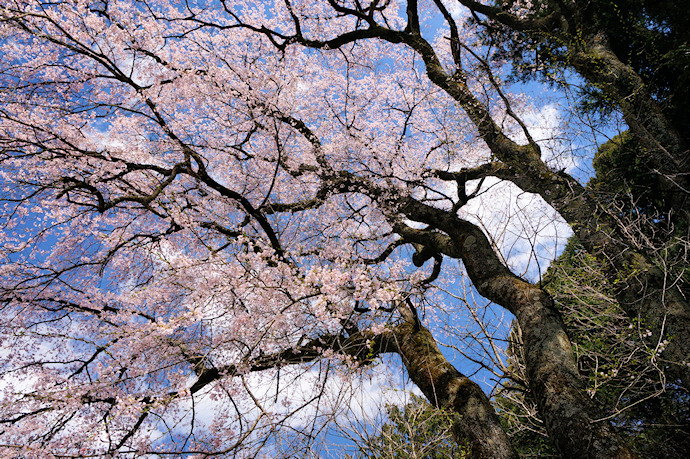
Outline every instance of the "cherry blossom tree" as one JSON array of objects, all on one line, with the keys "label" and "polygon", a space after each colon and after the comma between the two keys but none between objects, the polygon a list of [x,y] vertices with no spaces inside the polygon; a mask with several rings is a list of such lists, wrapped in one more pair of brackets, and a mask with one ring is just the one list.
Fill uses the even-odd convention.
[{"label": "cherry blossom tree", "polygon": [[[657,348],[662,342],[664,364],[670,383],[690,389],[690,367],[684,363],[690,352],[690,308],[686,278],[688,211],[688,149],[690,126],[686,108],[690,95],[687,82],[688,56],[688,13],[683,2],[669,1],[626,0],[622,1],[598,0],[589,2],[538,0],[521,1],[501,0],[481,3],[474,0],[457,0],[472,11],[473,17],[489,41],[495,45],[494,56],[509,60],[521,78],[545,78],[553,82],[562,80],[564,71],[574,71],[587,81],[587,104],[617,110],[622,114],[629,129],[623,136],[613,139],[607,148],[623,153],[606,167],[611,169],[588,193],[601,195],[580,209],[586,213],[565,218],[579,229],[575,232],[579,242],[602,263],[609,283],[616,286],[616,299],[632,321],[642,319],[651,332],[647,345]],[[599,162],[601,166],[611,160],[611,153],[601,152]]]},{"label": "cherry blossom tree", "polygon": [[[479,294],[515,316],[520,326],[529,387],[554,445],[568,457],[634,457],[584,389],[565,327],[549,295],[538,285],[513,273],[488,233],[468,209],[492,178],[507,181],[552,207],[593,245],[606,243],[607,229],[591,220],[602,206],[580,183],[549,160],[521,117],[525,101],[506,93],[472,27],[463,24],[454,1],[260,2],[80,1],[54,2],[3,0],[0,9],[1,82],[0,137],[2,181],[2,397],[0,413],[0,446],[8,455],[70,457],[146,454],[255,457],[259,454],[290,454],[325,427],[331,381],[357,377],[386,353],[399,355],[408,375],[431,403],[455,414],[455,433],[475,457],[517,457],[488,398],[478,385],[448,362],[433,337],[434,313],[463,310],[434,300],[434,291],[458,289],[458,271],[448,266],[457,259]],[[303,399],[287,396],[287,386],[307,377],[315,395]]]}]

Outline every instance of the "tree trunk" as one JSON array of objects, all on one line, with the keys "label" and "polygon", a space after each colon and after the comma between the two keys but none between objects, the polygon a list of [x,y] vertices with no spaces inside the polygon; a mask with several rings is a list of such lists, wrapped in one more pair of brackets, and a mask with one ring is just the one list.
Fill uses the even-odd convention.
[{"label": "tree trunk", "polygon": [[[614,221],[589,190],[570,177],[551,171],[542,161],[532,161],[528,168],[516,160],[504,165],[494,165],[490,174],[512,182],[525,191],[538,194],[562,216],[575,232],[575,236],[587,251],[599,260],[604,268],[604,274],[611,285],[615,286],[616,298],[631,319],[635,320],[641,318],[652,333],[647,343],[649,347],[656,348],[659,343],[669,339],[661,354],[667,368],[669,378],[690,391],[690,367],[686,364],[690,359],[690,304],[679,284],[678,273],[663,271],[661,262],[654,260],[654,254],[633,245],[621,224]],[[461,172],[442,177],[447,179],[453,176],[459,177],[468,172]]]},{"label": "tree trunk", "polygon": [[517,277],[500,261],[483,232],[475,225],[445,211],[427,206],[409,199],[403,210],[410,218],[427,223],[445,232],[448,236],[435,231],[417,230],[397,224],[395,228],[403,237],[413,242],[419,243],[452,257],[462,259],[472,282],[483,296],[506,308],[515,315],[523,331],[524,347],[529,384],[550,437],[562,455],[571,458],[631,458],[635,456],[607,421],[596,421],[604,417],[584,390],[584,385],[578,373],[574,353],[563,323],[551,297],[543,290]]},{"label": "tree trunk", "polygon": [[633,455],[607,422],[593,422],[603,417],[585,392],[583,383],[578,373],[574,352],[565,331],[565,327],[549,295],[542,290],[516,277],[505,268],[503,273],[497,272],[489,277],[481,262],[492,255],[496,257],[486,238],[474,231],[475,235],[465,237],[463,243],[463,260],[470,276],[482,295],[512,310],[516,317],[523,333],[528,380],[548,432],[563,457],[576,457],[627,458]]},{"label": "tree trunk", "polygon": [[572,65],[585,79],[611,97],[620,108],[630,129],[646,148],[648,157],[651,161],[654,172],[658,173],[664,186],[664,198],[680,215],[686,215],[690,190],[690,175],[687,146],[684,139],[662,112],[639,75],[629,66],[623,63],[610,48],[605,33],[591,33],[583,47],[571,45]]},{"label": "tree trunk", "polygon": [[406,322],[396,327],[395,334],[401,356],[411,379],[420,389],[431,403],[437,407],[455,413],[454,433],[456,440],[462,446],[466,441],[470,447],[470,456],[475,459],[517,459],[518,456],[501,426],[497,415],[487,396],[478,385],[463,375],[443,356],[429,330],[416,321],[415,323]]},{"label": "tree trunk", "polygon": [[615,287],[616,298],[631,320],[642,319],[645,327],[653,332],[647,343],[650,348],[658,348],[658,343],[669,340],[661,351],[661,357],[665,362],[669,378],[675,383],[679,383],[690,392],[690,368],[687,364],[690,359],[690,304],[680,286],[682,279],[678,279],[678,273],[662,270],[661,262],[654,259],[654,254],[633,245],[623,231],[600,206],[589,191],[573,180],[549,171],[545,168],[538,173],[538,179],[524,176],[517,177],[512,180],[524,190],[537,193],[564,217],[575,231],[575,236],[586,250],[601,262],[604,274],[611,285]]}]

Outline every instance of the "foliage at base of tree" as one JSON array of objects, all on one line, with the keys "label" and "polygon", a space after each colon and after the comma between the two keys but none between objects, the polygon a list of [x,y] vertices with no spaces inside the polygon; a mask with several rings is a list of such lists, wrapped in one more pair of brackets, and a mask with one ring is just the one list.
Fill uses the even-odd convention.
[{"label": "foliage at base of tree", "polygon": [[[609,284],[602,272],[601,264],[572,239],[560,258],[551,265],[544,279],[545,287],[552,295],[569,331],[569,336],[576,351],[579,369],[586,382],[588,394],[608,408],[603,419],[611,420],[619,428],[630,445],[643,458],[684,458],[690,449],[690,394],[666,378],[666,363],[660,356],[665,345],[663,340],[653,347],[649,343],[650,332],[642,320],[631,320],[615,299],[615,286]],[[520,331],[516,324],[512,333],[511,345],[508,350],[512,363],[510,377],[517,380],[505,383],[502,394],[498,399],[502,419],[519,453],[527,457],[547,457],[552,454],[558,457],[546,436],[546,430],[536,414],[536,407],[527,388],[521,344]]]},{"label": "foliage at base of tree", "polygon": [[421,397],[413,395],[411,401],[403,406],[391,405],[386,406],[387,422],[383,424],[376,434],[367,438],[359,445],[360,451],[354,455],[354,459],[444,459],[455,458],[459,459],[467,457],[466,449],[457,445],[454,440],[452,432],[454,419],[453,414],[435,408]]}]

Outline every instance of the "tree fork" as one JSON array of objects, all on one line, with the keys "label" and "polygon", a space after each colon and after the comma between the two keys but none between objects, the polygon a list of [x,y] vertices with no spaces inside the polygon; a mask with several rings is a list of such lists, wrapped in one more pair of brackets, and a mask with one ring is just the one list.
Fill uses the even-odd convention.
[{"label": "tree fork", "polygon": [[394,227],[404,238],[417,243],[435,245],[436,249],[449,256],[462,259],[470,278],[480,294],[505,308],[515,315],[523,331],[527,370],[531,388],[550,437],[563,457],[582,458],[613,458],[622,459],[636,457],[609,423],[595,421],[604,417],[594,403],[585,393],[584,386],[577,369],[576,359],[563,322],[548,293],[513,274],[499,259],[484,233],[475,225],[446,212],[409,199],[404,207],[404,212],[411,218],[418,221],[429,222],[447,234],[416,230],[399,224]]},{"label": "tree fork", "polygon": [[[611,285],[616,285],[616,298],[631,319],[645,318],[653,333],[648,344],[653,347],[665,336],[672,336],[661,357],[669,363],[670,376],[690,391],[690,368],[683,364],[690,352],[690,305],[683,293],[668,273],[663,271],[647,251],[619,242],[627,237],[617,226],[610,216],[602,214],[601,207],[591,192],[568,175],[551,171],[541,160],[532,162],[533,173],[523,173],[519,162],[509,161],[510,157],[499,157],[507,163],[493,163],[474,169],[455,172],[433,171],[440,179],[463,182],[469,178],[492,176],[512,182],[525,191],[538,194],[559,213],[574,230],[575,236],[585,249],[602,263],[604,273]],[[621,274],[635,271],[635,275],[626,277],[622,283]]]}]

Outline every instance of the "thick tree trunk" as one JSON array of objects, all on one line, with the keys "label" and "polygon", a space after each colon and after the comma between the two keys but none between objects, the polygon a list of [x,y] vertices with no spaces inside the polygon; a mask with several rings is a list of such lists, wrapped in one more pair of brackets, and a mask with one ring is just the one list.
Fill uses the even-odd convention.
[{"label": "thick tree trunk", "polygon": [[584,385],[578,373],[574,353],[563,324],[550,296],[543,290],[517,277],[500,261],[483,232],[475,225],[461,219],[450,213],[409,200],[403,211],[411,218],[430,224],[446,233],[416,230],[397,224],[396,229],[404,238],[427,246],[452,257],[461,258],[474,285],[482,295],[507,309],[515,315],[523,331],[524,347],[529,383],[550,437],[562,455],[571,458],[630,458],[635,457],[609,423],[598,420],[604,417],[584,390]]},{"label": "thick tree trunk", "polygon": [[[661,357],[668,363],[669,376],[690,391],[690,368],[686,363],[690,358],[690,304],[673,276],[658,267],[653,257],[643,253],[628,244],[619,244],[612,238],[626,239],[619,226],[593,217],[599,214],[598,203],[571,177],[552,172],[541,159],[537,144],[519,145],[504,136],[487,111],[462,85],[452,81],[433,58],[427,57],[425,61],[430,79],[446,91],[465,108],[492,152],[506,165],[509,172],[502,177],[512,181],[526,191],[537,193],[556,209],[573,228],[580,242],[607,267],[605,274],[613,286],[617,284],[617,298],[631,318],[642,317],[652,332],[648,345],[653,347],[669,338]],[[664,200],[675,212],[675,217],[686,224],[690,221],[690,153],[686,133],[678,131],[653,98],[643,80],[631,67],[620,60],[610,47],[605,33],[596,29],[596,24],[586,23],[570,27],[578,33],[567,44],[570,65],[595,87],[600,89],[619,106],[630,129],[646,148],[646,158],[651,164],[653,172],[659,175]],[[523,20],[498,8],[481,4],[473,0],[459,0],[462,4],[522,32],[541,36],[553,26],[564,26],[561,22],[544,22]],[[577,17],[568,17],[567,21],[579,21]]]},{"label": "thick tree trunk", "polygon": [[502,273],[498,269],[488,276],[483,262],[492,256],[498,261],[486,238],[477,229],[462,242],[464,255],[463,260],[470,276],[482,295],[512,310],[518,321],[523,332],[527,373],[530,386],[550,436],[564,457],[606,457],[625,458],[633,455],[607,422],[593,422],[603,417],[585,392],[583,383],[578,373],[574,353],[563,323],[549,295],[542,290],[516,277],[505,268]]},{"label": "thick tree trunk", "polygon": [[500,425],[499,419],[487,396],[478,385],[463,375],[443,356],[430,332],[418,322],[414,323],[407,322],[396,327],[395,334],[400,354],[411,379],[420,389],[431,403],[437,407],[455,413],[454,433],[459,444],[469,443],[471,457],[478,459],[517,459],[517,454],[513,448],[508,437]]},{"label": "thick tree trunk", "polygon": [[664,198],[678,213],[686,214],[690,195],[690,160],[686,141],[662,112],[639,75],[629,66],[623,63],[610,48],[605,33],[592,33],[585,41],[584,47],[571,45],[571,64],[586,80],[612,98],[620,108],[630,129],[646,148],[646,153],[653,167],[652,172],[659,174],[663,188]]},{"label": "thick tree trunk", "polygon": [[[616,298],[631,319],[643,319],[644,324],[652,333],[647,342],[650,348],[658,348],[658,343],[668,340],[660,355],[667,369],[669,380],[678,382],[690,392],[690,368],[687,364],[690,354],[690,303],[681,288],[678,273],[671,269],[663,270],[661,262],[654,259],[654,254],[633,245],[620,222],[614,222],[590,191],[568,176],[551,171],[542,161],[533,158],[530,162],[520,158],[520,149],[527,148],[514,145],[513,149],[516,153],[512,156],[505,154],[498,158],[509,162],[505,164],[492,164],[482,172],[513,182],[523,190],[538,194],[548,203],[571,225],[577,238],[586,250],[600,261],[610,285],[615,286]],[[464,181],[470,176],[470,170],[456,173],[438,173],[440,178]]]},{"label": "thick tree trunk", "polygon": [[633,246],[622,231],[595,199],[590,192],[571,178],[550,171],[545,165],[540,169],[533,169],[539,173],[521,175],[517,173],[504,174],[503,178],[513,181],[524,190],[538,194],[564,217],[575,231],[575,236],[587,251],[601,262],[605,276],[616,291],[616,298],[631,319],[642,319],[646,328],[653,331],[647,342],[650,348],[658,348],[658,343],[668,340],[660,354],[668,373],[668,378],[690,391],[690,367],[686,364],[690,359],[690,303],[681,289],[681,280],[671,267],[664,271],[660,261],[655,261],[654,255]]},{"label": "thick tree trunk", "polygon": [[[475,98],[464,83],[448,75],[440,64],[431,46],[419,37],[411,37],[408,44],[417,50],[424,60],[429,78],[462,105],[483,139],[497,158],[505,164],[505,169],[496,174],[514,182],[525,191],[537,193],[556,209],[573,228],[586,249],[599,258],[611,268],[606,274],[612,283],[617,282],[621,273],[631,269],[629,259],[633,248],[611,246],[611,235],[616,233],[616,225],[607,225],[602,229],[601,221],[593,218],[598,214],[598,204],[577,181],[567,175],[554,172],[542,161],[538,144],[519,145],[507,137],[493,120],[485,106]],[[615,92],[631,126],[639,125],[639,136],[646,136],[649,152],[665,185],[665,197],[681,215],[685,215],[690,179],[684,144],[652,99],[638,75],[618,60],[606,46],[606,42],[599,37],[591,39],[590,47],[597,52],[582,53],[573,65],[587,78],[605,83],[609,91]],[[654,329],[652,337],[658,341],[665,331],[674,333],[664,352],[664,358],[669,361],[672,377],[680,381],[690,390],[690,368],[683,363],[690,354],[690,305],[676,287],[669,288],[664,276],[659,276],[650,258],[638,253],[633,258],[644,261],[645,268],[640,271],[639,282],[646,287],[642,296],[639,288],[632,289],[630,284],[619,290],[618,299],[633,319],[642,315]],[[630,299],[641,299],[632,305]]]},{"label": "thick tree trunk", "polygon": [[[543,291],[512,274],[497,257],[483,232],[476,226],[458,218],[455,213],[429,207],[411,199],[392,204],[397,209],[390,215],[395,231],[408,241],[421,244],[432,250],[463,260],[472,281],[481,294],[512,312],[517,318],[523,330],[528,373],[533,392],[550,435],[560,452],[567,457],[625,458],[634,456],[607,422],[594,422],[602,416],[584,391],[584,386],[578,374],[574,354],[563,325],[550,297]],[[418,52],[424,62],[429,79],[447,93],[463,107],[494,155],[515,171],[531,176],[530,180],[543,181],[541,170],[553,174],[542,161],[539,147],[533,140],[524,147],[512,141],[493,120],[486,106],[472,94],[462,76],[461,63],[456,59],[459,73],[450,75],[440,62],[433,47],[421,36],[413,13],[407,28],[402,32],[376,27],[369,28],[360,38],[377,37],[393,43],[403,42]],[[428,224],[431,230],[414,230],[401,223],[397,214],[400,209],[411,219]],[[343,35],[342,40],[329,42],[327,46],[336,47],[352,39]],[[410,3],[408,11],[416,12],[416,4]],[[432,229],[437,228],[446,234],[441,233]]]}]

